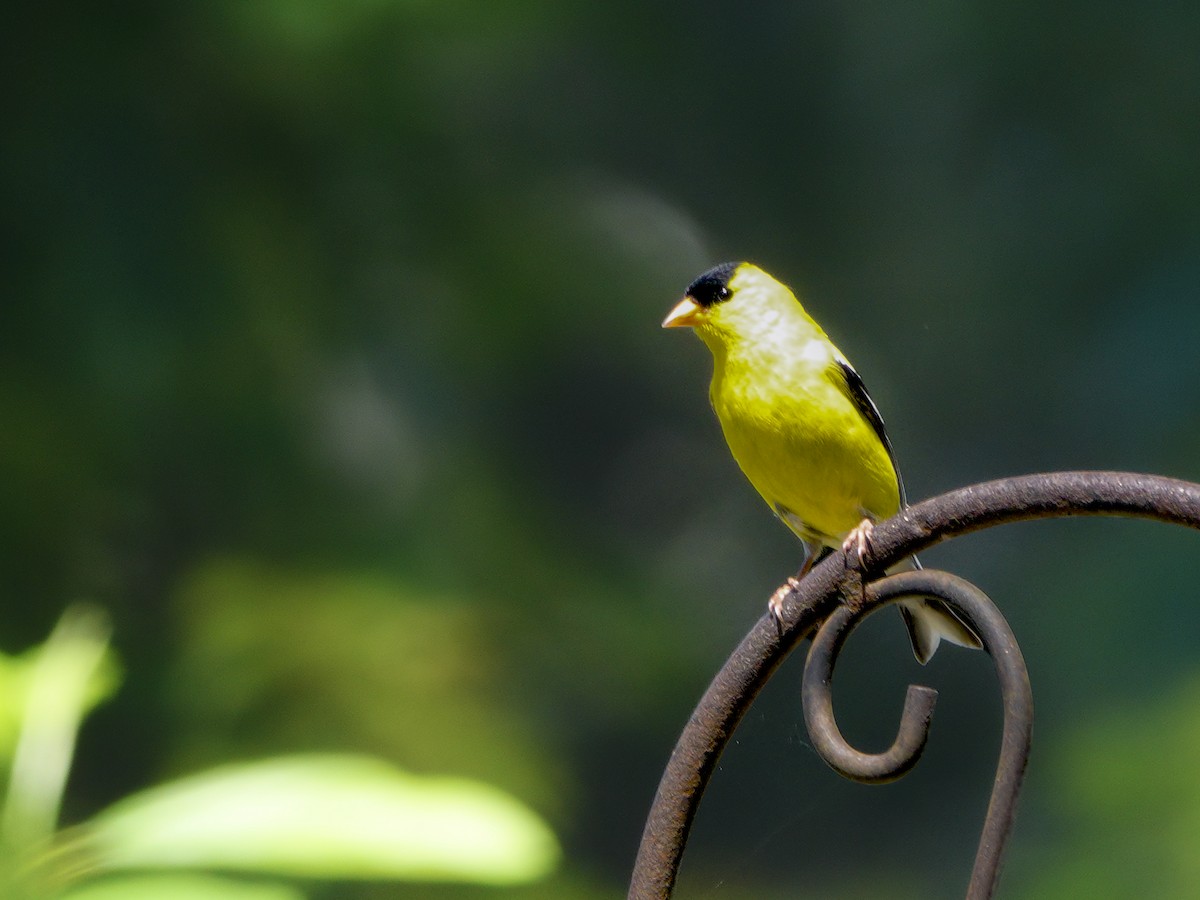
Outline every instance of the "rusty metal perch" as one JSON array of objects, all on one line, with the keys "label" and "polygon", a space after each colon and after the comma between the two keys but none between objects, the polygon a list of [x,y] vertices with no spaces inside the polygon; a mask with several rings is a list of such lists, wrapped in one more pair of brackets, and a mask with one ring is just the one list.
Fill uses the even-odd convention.
[{"label": "rusty metal perch", "polygon": [[[1106,472],[1063,472],[1004,479],[964,488],[918,503],[876,527],[862,574],[846,568],[844,554],[833,553],[789,593],[779,626],[765,615],[742,641],[713,680],[684,729],[667,764],[647,820],[627,896],[633,900],[666,900],[671,896],[686,840],[700,799],[726,743],[762,687],[789,652],[803,639],[816,634],[804,675],[805,714],[814,745],[831,766],[848,777],[874,784],[896,779],[911,769],[923,750],[936,695],[930,688],[910,686],[896,744],[883,754],[867,755],[845,744],[834,721],[827,687],[840,646],[861,616],[900,597],[917,593],[940,597],[975,625],[996,665],[1004,698],[1005,720],[999,766],[967,896],[969,900],[985,900],[993,895],[1024,771],[1032,720],[1032,699],[1019,647],[999,611],[976,587],[948,573],[925,570],[869,581],[870,574],[940,541],[1008,522],[1057,517],[1108,515],[1146,518],[1200,529],[1200,485],[1157,476]],[[866,576],[868,586],[860,609],[841,604],[840,596]]]}]

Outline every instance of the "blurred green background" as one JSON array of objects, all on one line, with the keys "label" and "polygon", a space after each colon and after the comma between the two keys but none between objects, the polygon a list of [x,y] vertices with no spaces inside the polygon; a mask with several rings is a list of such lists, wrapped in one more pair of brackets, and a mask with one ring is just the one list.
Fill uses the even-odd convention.
[{"label": "blurred green background", "polygon": [[[3,295],[0,310],[0,648],[10,654],[44,640],[67,603],[84,598],[110,611],[125,684],[84,727],[63,818],[77,822],[129,792],[217,764],[296,752],[367,752],[418,774],[466,776],[503,788],[548,819],[564,846],[565,863],[545,882],[507,889],[366,882],[301,884],[310,898],[612,897],[622,894],[657,777],[696,698],[801,554],[730,461],[706,401],[709,354],[695,339],[657,326],[694,274],[723,259],[750,258],[793,285],[863,375],[890,428],[912,500],[991,477],[1049,469],[1116,468],[1200,478],[1200,8],[1193,4],[774,2],[481,3],[363,0],[91,5],[48,2],[9,12],[0,64],[7,97],[0,160]],[[995,529],[926,554],[989,591],[1022,639],[1038,703],[1034,756],[1002,892],[1011,897],[1185,897],[1200,894],[1200,631],[1195,534],[1142,522],[1064,521]],[[887,789],[841,783],[808,749],[798,706],[798,664],[784,666],[739,731],[701,808],[680,882],[679,897],[959,897],[966,882],[999,740],[999,702],[986,659],[950,648],[919,672],[894,615],[876,618],[846,651],[836,695],[847,736],[869,747],[890,741],[906,681],[919,678],[943,689],[929,752],[914,775]]]}]

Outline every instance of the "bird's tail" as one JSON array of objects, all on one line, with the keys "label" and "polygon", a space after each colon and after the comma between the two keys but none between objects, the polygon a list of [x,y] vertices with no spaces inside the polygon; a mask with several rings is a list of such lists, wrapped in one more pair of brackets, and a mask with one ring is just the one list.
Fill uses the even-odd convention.
[{"label": "bird's tail", "polygon": [[[928,597],[914,597],[900,601],[897,605],[909,634],[914,654],[919,663],[926,664],[932,657],[942,639],[966,648],[979,649],[983,645],[973,630],[939,599]],[[916,557],[912,557],[889,570],[889,574],[922,568]]]}]

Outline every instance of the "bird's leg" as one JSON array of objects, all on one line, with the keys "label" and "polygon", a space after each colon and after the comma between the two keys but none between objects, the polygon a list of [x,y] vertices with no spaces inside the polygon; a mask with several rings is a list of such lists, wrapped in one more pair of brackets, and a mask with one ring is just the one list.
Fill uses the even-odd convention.
[{"label": "bird's leg", "polygon": [[782,608],[783,602],[789,593],[799,588],[801,580],[807,575],[821,555],[819,546],[811,546],[804,541],[805,557],[800,570],[796,576],[789,577],[786,582],[775,591],[768,602],[768,610],[772,618],[780,629],[782,629]]},{"label": "bird's leg", "polygon": [[846,601],[853,607],[860,607],[866,601],[866,583],[863,577],[863,569],[866,555],[871,549],[871,536],[875,526],[871,519],[864,517],[860,523],[849,532],[842,545],[842,550],[845,557],[845,566],[848,573],[852,571],[857,574],[859,589],[855,597],[845,592]]}]

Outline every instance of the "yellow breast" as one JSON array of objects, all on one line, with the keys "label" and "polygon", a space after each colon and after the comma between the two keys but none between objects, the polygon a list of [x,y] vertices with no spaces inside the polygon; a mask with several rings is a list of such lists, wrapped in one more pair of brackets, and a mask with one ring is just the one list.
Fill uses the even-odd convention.
[{"label": "yellow breast", "polygon": [[807,535],[788,522],[801,537],[833,546],[866,516],[881,520],[898,512],[900,503],[899,484],[889,453],[869,423],[837,382],[832,370],[832,346],[814,341],[811,347],[797,348],[786,360],[749,358],[735,352],[717,361],[709,396],[733,455],[750,482],[773,508],[785,508],[803,522]]}]

